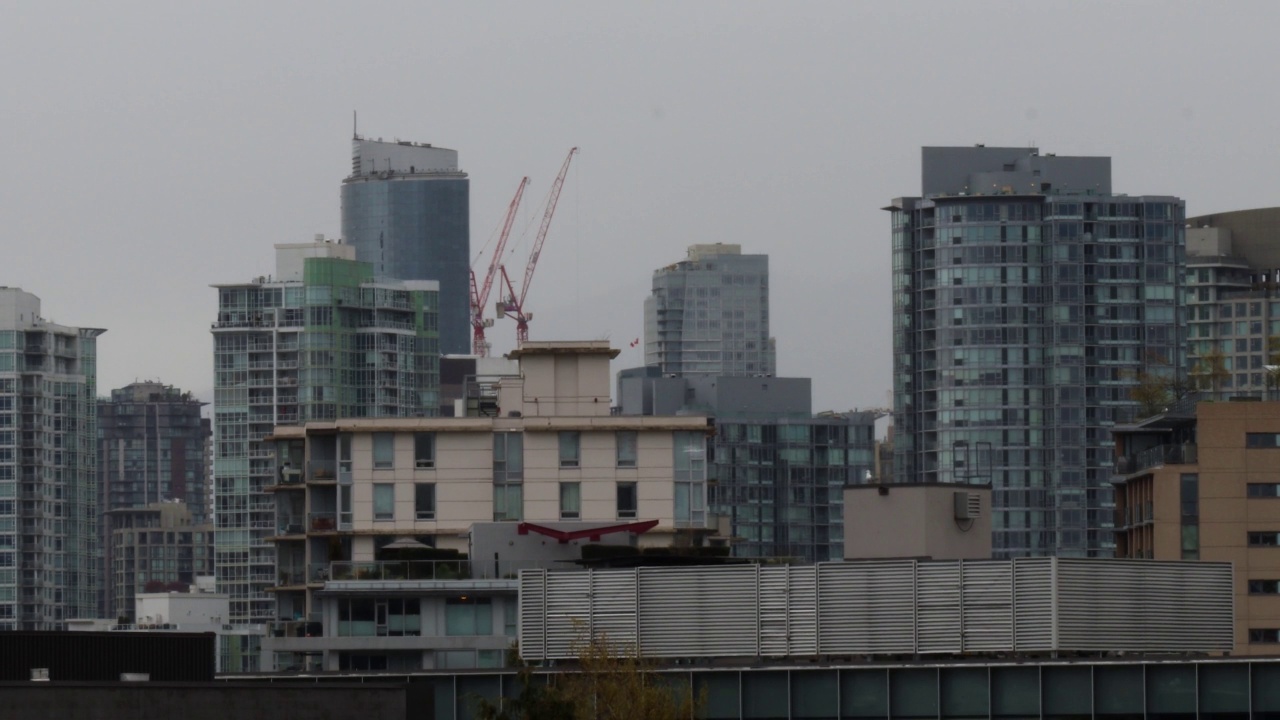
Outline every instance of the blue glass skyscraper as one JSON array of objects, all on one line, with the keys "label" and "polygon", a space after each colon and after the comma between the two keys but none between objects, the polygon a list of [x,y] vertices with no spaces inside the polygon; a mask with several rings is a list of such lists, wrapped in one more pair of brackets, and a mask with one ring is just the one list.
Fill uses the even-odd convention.
[{"label": "blue glass skyscraper", "polygon": [[989,483],[993,486],[993,545],[996,555],[1112,556],[1114,444],[1109,429],[1138,406],[1130,394],[1141,370],[1183,377],[1186,333],[1184,202],[1175,196],[1128,196],[1111,191],[1111,158],[1042,155],[1034,148],[977,148],[927,147],[923,149],[922,196],[897,198],[886,209],[892,213],[894,304],[894,471],[896,482]]},{"label": "blue glass skyscraper", "polygon": [[468,354],[471,347],[469,313],[469,180],[467,174],[458,169],[458,151],[405,141],[368,140],[357,135],[353,140],[352,174],[344,180],[341,195],[343,241],[355,247],[358,260],[372,264],[376,276],[406,280],[433,280],[439,283],[439,337],[442,354]]}]

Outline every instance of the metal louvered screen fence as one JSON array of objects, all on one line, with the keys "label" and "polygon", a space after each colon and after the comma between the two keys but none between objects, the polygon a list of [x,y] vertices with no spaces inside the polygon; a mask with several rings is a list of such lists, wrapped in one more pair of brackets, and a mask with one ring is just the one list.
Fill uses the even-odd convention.
[{"label": "metal louvered screen fence", "polygon": [[572,659],[581,640],[603,634],[623,648],[638,644],[644,656],[656,658],[726,658],[1079,652],[1229,652],[1233,642],[1232,568],[1226,563],[1037,558],[1008,561],[929,561],[899,560],[820,563],[812,566],[756,565],[568,571],[528,570],[520,572],[520,654],[527,660]]}]

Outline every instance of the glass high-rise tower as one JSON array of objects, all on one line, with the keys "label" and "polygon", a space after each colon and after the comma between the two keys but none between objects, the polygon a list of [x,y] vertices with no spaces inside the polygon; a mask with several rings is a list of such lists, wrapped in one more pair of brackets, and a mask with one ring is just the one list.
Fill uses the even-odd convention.
[{"label": "glass high-rise tower", "polygon": [[1185,375],[1184,203],[1176,197],[1120,195],[1111,190],[1110,158],[1042,156],[1035,148],[923,148],[923,196],[898,198],[891,203],[893,256],[895,481],[993,484],[993,547],[997,555],[1111,556],[1113,547],[1112,441],[1108,429],[1137,405],[1129,395],[1140,371]]},{"label": "glass high-rise tower", "polygon": [[260,277],[249,283],[218,285],[219,311],[213,326],[215,371],[214,436],[214,477],[216,572],[219,591],[230,594],[230,621],[260,623],[275,620],[275,603],[267,588],[279,585],[274,547],[265,539],[277,532],[274,494],[268,489],[280,482],[272,444],[262,442],[278,426],[356,417],[427,417],[438,413],[439,357],[436,282],[375,280],[371,264],[354,260],[354,248],[340,243],[318,242],[277,246],[277,277]]},{"label": "glass high-rise tower", "polygon": [[66,619],[93,617],[97,612],[98,572],[98,508],[96,463],[96,339],[104,330],[57,325],[40,317],[40,298],[16,288],[0,288],[0,630],[64,630]]},{"label": "glass high-rise tower", "polygon": [[654,271],[652,293],[645,301],[644,347],[646,365],[658,366],[662,373],[685,377],[704,376],[773,376],[776,372],[775,343],[769,332],[768,275],[768,256],[763,254],[742,254],[740,244],[718,244],[691,245],[687,259]]},{"label": "glass high-rise tower", "polygon": [[408,280],[432,280],[439,283],[440,347],[444,354],[468,354],[471,350],[469,282],[470,262],[469,227],[469,180],[466,173],[459,170],[457,151],[414,142],[371,140],[356,136],[353,140],[352,174],[344,180],[341,192],[342,240],[356,249],[356,260],[371,263],[376,276]]}]

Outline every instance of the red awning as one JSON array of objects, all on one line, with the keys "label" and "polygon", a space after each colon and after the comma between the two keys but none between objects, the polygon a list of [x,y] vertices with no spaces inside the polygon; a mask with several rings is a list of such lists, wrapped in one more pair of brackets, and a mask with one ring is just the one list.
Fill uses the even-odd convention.
[{"label": "red awning", "polygon": [[639,535],[657,526],[659,520],[648,520],[609,526],[598,527],[589,529],[566,531],[526,522],[520,523],[517,528],[518,534],[527,535],[530,531],[556,539],[561,544],[585,538],[599,542],[603,535],[624,532],[628,532]]}]

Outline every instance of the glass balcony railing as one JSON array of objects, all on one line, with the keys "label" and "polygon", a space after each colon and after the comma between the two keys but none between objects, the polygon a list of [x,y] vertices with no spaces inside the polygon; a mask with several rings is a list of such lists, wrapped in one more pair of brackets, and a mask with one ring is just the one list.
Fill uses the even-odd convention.
[{"label": "glass balcony railing", "polygon": [[1126,475],[1140,472],[1147,469],[1164,465],[1171,465],[1194,464],[1198,462],[1198,455],[1197,446],[1193,443],[1160,445],[1141,451],[1130,457],[1121,457],[1117,459],[1115,470],[1117,474]]},{"label": "glass balcony railing", "polygon": [[310,531],[317,532],[333,531],[337,529],[337,514],[334,512],[314,512],[308,514],[308,526]]},{"label": "glass balcony railing", "polygon": [[513,579],[520,569],[553,568],[565,569],[566,563],[539,561],[476,561],[460,559],[452,560],[350,562],[334,562],[329,564],[329,580],[338,581],[451,580],[486,579]]}]

